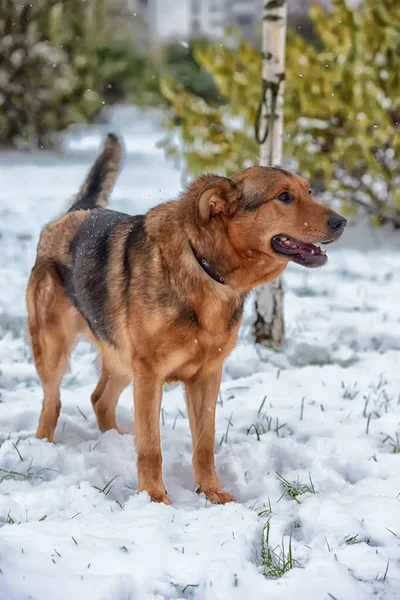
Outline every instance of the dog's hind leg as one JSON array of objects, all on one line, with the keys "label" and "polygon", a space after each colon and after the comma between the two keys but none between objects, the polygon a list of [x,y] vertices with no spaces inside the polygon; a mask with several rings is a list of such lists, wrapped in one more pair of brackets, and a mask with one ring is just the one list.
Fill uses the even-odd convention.
[{"label": "dog's hind leg", "polygon": [[101,375],[98,383],[91,397],[92,404],[95,412],[99,428],[103,432],[113,428],[119,431],[116,421],[116,408],[120,394],[131,381],[131,378],[124,375],[113,373],[107,369],[103,361]]},{"label": "dog's hind leg", "polygon": [[53,441],[61,406],[60,397],[60,384],[67,367],[69,354],[76,337],[77,331],[75,310],[66,299],[63,289],[56,272],[52,266],[45,266],[33,269],[28,286],[27,296],[28,314],[28,325],[30,333],[35,364],[44,392],[43,404],[36,436],[40,438],[47,438],[49,442]]}]

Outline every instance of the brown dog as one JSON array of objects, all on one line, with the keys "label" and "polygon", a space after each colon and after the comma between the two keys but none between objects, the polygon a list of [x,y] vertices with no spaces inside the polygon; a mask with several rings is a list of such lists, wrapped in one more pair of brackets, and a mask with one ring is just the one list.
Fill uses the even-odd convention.
[{"label": "brown dog", "polygon": [[120,393],[133,379],[139,491],[146,490],[154,501],[169,503],[162,477],[159,417],[164,382],[179,381],[184,383],[193,442],[193,464],[196,488],[212,502],[225,503],[235,499],[222,491],[214,463],[215,413],[223,362],[235,345],[246,296],[254,286],[278,278],[290,260],[311,268],[322,266],[328,258],[314,243],[329,243],[339,238],[346,224],[345,219],[312,199],[307,181],[280,168],[252,167],[229,178],[209,174],[198,178],[177,200],[158,205],[143,216],[132,216],[106,209],[107,199],[120,167],[121,147],[115,136],[109,135],[105,146],[68,213],[43,229],[27,290],[28,320],[36,367],[44,389],[44,398],[37,436],[52,441],[60,410],[60,384],[67,365],[69,354],[78,334],[85,334],[98,347],[102,367],[100,379],[91,399],[101,431],[116,428],[115,411]]}]

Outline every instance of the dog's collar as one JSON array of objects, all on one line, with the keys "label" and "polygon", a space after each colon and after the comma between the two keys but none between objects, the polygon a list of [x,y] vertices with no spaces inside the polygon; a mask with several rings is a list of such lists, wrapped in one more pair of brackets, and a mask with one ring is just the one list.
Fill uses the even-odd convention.
[{"label": "dog's collar", "polygon": [[209,276],[215,281],[221,284],[226,285],[224,277],[221,276],[213,270],[208,262],[203,258],[199,256],[193,247],[191,243],[190,245],[191,249],[193,253],[193,254],[201,268],[205,271],[205,273]]}]

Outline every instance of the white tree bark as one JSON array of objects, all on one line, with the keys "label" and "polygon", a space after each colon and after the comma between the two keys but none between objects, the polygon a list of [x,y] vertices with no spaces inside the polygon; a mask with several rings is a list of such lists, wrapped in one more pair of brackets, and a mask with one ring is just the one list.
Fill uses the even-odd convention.
[{"label": "white tree bark", "polygon": [[[287,10],[287,0],[264,0],[262,27],[262,76],[264,93],[261,113],[260,128],[261,132],[268,132],[260,147],[260,162],[261,166],[280,165],[282,160],[284,83]],[[255,341],[269,347],[278,348],[284,343],[283,293],[282,279],[281,278],[269,284],[259,286],[256,290],[255,315],[253,326],[253,333]]]}]

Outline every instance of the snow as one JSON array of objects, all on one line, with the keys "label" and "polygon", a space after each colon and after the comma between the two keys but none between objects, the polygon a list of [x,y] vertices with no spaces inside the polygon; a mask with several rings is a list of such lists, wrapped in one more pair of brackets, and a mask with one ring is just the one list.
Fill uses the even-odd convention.
[{"label": "snow", "polygon": [[[64,210],[68,200],[78,188],[94,156],[102,135],[109,129],[106,125],[86,131],[76,131],[65,140],[65,155],[1,153],[0,224],[0,365],[0,600],[84,599],[89,600],[157,600],[192,598],[196,600],[367,599],[400,597],[400,439],[400,254],[398,237],[365,229],[350,228],[341,244],[329,251],[330,263],[317,272],[291,267],[285,276],[287,345],[281,354],[254,347],[250,339],[251,301],[248,305],[238,345],[227,361],[217,414],[216,464],[225,489],[236,495],[238,503],[214,507],[193,491],[191,444],[186,409],[180,385],[165,389],[161,429],[165,479],[172,506],[152,504],[145,493],[137,495],[131,388],[123,392],[116,417],[123,433],[99,433],[89,399],[96,382],[95,350],[83,341],[76,348],[62,386],[62,409],[54,445],[34,438],[41,404],[41,390],[33,365],[25,329],[25,288],[41,226]],[[136,213],[175,195],[180,188],[180,178],[154,146],[160,136],[153,117],[126,110],[114,114],[114,128],[124,133],[127,152],[124,170],[113,194],[112,207]],[[295,566],[279,579],[266,578],[260,565],[262,530],[270,520],[270,547],[279,553],[283,543],[287,554],[290,536]],[[291,483],[309,488],[295,499],[284,492],[278,474]]]}]

